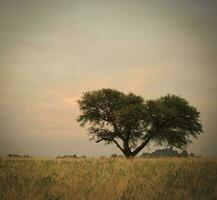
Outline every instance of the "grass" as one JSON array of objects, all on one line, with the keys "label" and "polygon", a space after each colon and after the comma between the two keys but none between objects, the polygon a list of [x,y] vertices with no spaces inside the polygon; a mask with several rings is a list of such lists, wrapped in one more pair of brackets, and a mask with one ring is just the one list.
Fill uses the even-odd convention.
[{"label": "grass", "polygon": [[0,199],[3,200],[92,200],[157,200],[177,200],[181,199],[186,200],[191,199],[200,200],[211,200],[217,199],[217,159],[195,158],[179,158],[145,159],[126,159],[122,158],[114,159],[22,159],[12,159],[0,158]]}]

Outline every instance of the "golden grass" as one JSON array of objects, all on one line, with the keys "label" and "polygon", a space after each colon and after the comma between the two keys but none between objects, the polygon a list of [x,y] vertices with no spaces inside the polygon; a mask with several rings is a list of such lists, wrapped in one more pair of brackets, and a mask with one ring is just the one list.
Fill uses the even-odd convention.
[{"label": "golden grass", "polygon": [[0,199],[5,200],[96,200],[174,200],[182,199],[185,200],[191,199],[200,200],[211,200],[217,199],[217,159],[195,158],[134,159],[126,159],[122,158],[114,159],[31,159],[10,159],[2,158],[0,161]]}]

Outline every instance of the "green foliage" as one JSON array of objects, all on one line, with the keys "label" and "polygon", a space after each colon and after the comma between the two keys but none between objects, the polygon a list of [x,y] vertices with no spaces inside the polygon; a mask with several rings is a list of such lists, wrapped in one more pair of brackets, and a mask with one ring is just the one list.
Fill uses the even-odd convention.
[{"label": "green foliage", "polygon": [[168,95],[156,100],[151,100],[147,101],[145,109],[147,114],[146,116],[146,120],[152,127],[151,133],[153,137],[150,139],[160,143],[166,143],[170,146],[174,146],[178,148],[185,148],[190,141],[190,136],[196,138],[202,131],[202,126],[199,120],[200,113],[184,99],[178,96],[172,95]]},{"label": "green foliage", "polygon": [[[173,95],[168,95],[155,100],[144,100],[143,98],[132,93],[126,94],[113,89],[102,89],[95,91],[85,92],[78,102],[80,107],[81,113],[78,119],[78,121],[82,127],[87,123],[89,127],[89,132],[93,139],[97,142],[103,141],[107,144],[114,143],[123,152],[126,157],[134,156],[144,148],[149,142],[153,141],[160,145],[163,144],[183,149],[191,142],[191,137],[197,138],[197,137],[202,131],[202,126],[199,120],[200,113],[183,98]],[[123,145],[119,144],[120,140]]]}]

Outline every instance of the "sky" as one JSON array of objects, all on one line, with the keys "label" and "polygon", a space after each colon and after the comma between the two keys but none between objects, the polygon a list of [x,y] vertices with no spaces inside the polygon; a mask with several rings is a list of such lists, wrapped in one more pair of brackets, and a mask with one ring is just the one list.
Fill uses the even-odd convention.
[{"label": "sky", "polygon": [[[72,154],[92,156],[108,156],[114,153],[120,153],[115,146],[106,146],[102,143],[97,144],[90,140],[86,129],[80,127],[76,120],[79,113],[79,108],[76,101],[80,98],[83,92],[104,88],[113,88],[127,93],[132,92],[147,99],[158,98],[169,93],[184,97],[201,112],[201,119],[204,130],[203,134],[189,146],[188,151],[202,156],[217,156],[217,125],[216,120],[217,114],[217,3],[213,0],[175,0],[111,0],[107,1],[101,0],[36,0],[0,0],[0,155],[6,155],[10,153],[25,154],[36,156],[54,156],[66,154]],[[143,150],[149,152],[159,147],[152,144]]]}]

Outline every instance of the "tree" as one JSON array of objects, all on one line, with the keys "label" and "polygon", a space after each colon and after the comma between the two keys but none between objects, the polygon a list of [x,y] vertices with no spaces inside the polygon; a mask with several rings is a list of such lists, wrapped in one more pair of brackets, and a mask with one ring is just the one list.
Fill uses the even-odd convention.
[{"label": "tree", "polygon": [[81,112],[77,120],[80,124],[82,126],[88,125],[89,134],[92,136],[91,139],[96,141],[96,143],[103,141],[106,144],[115,144],[126,157],[133,157],[139,153],[144,147],[152,141],[160,145],[164,144],[170,147],[174,147],[182,149],[185,149],[190,142],[192,137],[195,138],[202,133],[202,126],[199,120],[200,113],[183,98],[173,95],[168,95],[155,100],[145,100],[141,97],[132,93],[126,94],[123,93],[114,89],[102,89],[95,91],[89,91],[84,93],[78,102]]}]

